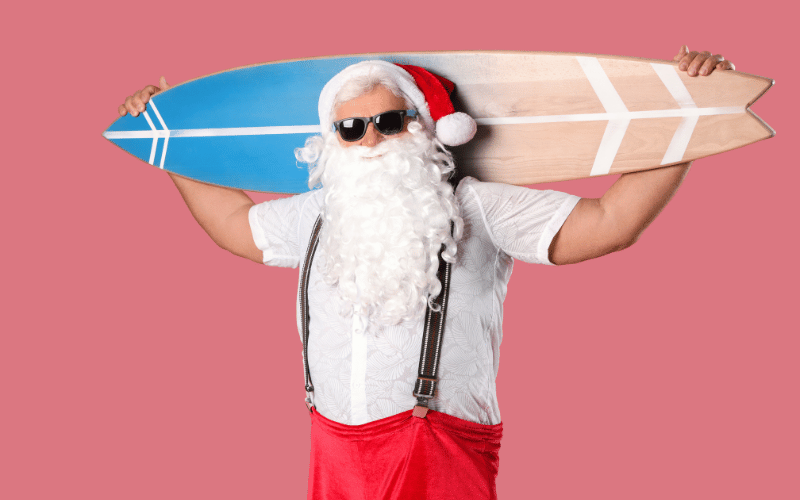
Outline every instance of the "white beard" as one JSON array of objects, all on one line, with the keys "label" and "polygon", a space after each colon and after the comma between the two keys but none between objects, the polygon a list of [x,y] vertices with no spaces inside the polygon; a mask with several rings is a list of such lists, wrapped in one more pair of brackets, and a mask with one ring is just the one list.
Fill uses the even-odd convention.
[{"label": "white beard", "polygon": [[[369,318],[371,324],[392,325],[422,317],[430,298],[439,294],[441,285],[437,277],[439,251],[445,243],[444,259],[450,262],[455,261],[456,241],[461,235],[462,225],[452,188],[445,179],[453,167],[451,156],[439,150],[436,143],[427,137],[418,124],[412,123],[408,126],[410,133],[400,138],[385,140],[374,148],[357,146],[341,147],[335,137],[325,144],[323,170],[320,178],[325,189],[324,223],[320,243],[324,257],[320,262],[325,283],[338,288],[341,315],[348,316],[354,313]],[[456,229],[451,236],[451,220]]]}]

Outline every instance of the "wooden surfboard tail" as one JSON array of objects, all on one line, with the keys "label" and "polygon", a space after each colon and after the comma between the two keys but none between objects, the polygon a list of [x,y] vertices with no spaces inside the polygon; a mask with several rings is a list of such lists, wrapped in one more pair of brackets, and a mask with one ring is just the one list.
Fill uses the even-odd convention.
[{"label": "wooden surfboard tail", "polygon": [[[770,79],[733,71],[718,71],[707,77],[691,77],[677,69],[677,63],[600,56],[574,55],[570,59],[563,56],[559,73],[563,78],[557,85],[550,76],[531,71],[524,84],[531,92],[524,98],[511,86],[494,93],[483,108],[470,110],[481,126],[474,142],[455,149],[461,173],[490,181],[518,184],[531,184],[637,171],[690,161],[741,147],[774,136],[775,131],[748,108],[775,83]],[[463,102],[478,102],[472,95],[490,92],[478,83],[459,86]],[[549,54],[537,54],[527,67],[546,67]]]}]

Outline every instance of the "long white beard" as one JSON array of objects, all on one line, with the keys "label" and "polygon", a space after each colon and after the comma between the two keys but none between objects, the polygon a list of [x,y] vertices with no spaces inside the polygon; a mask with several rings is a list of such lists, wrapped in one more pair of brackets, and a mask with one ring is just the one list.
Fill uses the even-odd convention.
[{"label": "long white beard", "polygon": [[[456,243],[463,226],[452,189],[445,179],[453,167],[451,157],[438,149],[436,143],[427,137],[416,122],[409,125],[410,133],[401,138],[386,140],[374,148],[355,146],[346,148],[333,141],[326,143],[324,169],[321,178],[325,191],[324,223],[320,241],[324,257],[320,262],[323,276],[328,285],[337,286],[342,315],[348,316],[354,313],[370,318],[370,324],[391,325],[420,318],[430,298],[439,294],[441,285],[437,277],[439,251],[445,243],[444,259],[450,262],[455,261]],[[451,236],[451,220],[456,229]]]}]

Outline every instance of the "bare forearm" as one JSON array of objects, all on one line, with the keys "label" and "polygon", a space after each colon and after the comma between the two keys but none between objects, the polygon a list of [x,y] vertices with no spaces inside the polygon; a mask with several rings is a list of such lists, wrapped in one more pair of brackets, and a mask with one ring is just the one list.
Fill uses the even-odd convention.
[{"label": "bare forearm", "polygon": [[254,203],[249,196],[241,190],[211,185],[183,177],[173,173],[169,173],[190,211],[196,220],[217,245],[237,255],[245,257],[261,263],[261,254],[255,246],[250,235],[247,213]]}]

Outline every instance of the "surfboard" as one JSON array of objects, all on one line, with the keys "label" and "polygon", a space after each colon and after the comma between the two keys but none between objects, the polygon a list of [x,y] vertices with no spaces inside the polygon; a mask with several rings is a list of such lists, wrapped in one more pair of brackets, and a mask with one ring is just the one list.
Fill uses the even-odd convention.
[{"label": "surfboard", "polygon": [[478,132],[472,142],[452,149],[460,173],[488,181],[522,185],[636,171],[688,161],[738,148],[774,136],[775,132],[748,108],[774,84],[773,80],[736,71],[717,71],[706,77],[690,77],[673,62],[630,57],[542,52],[442,52],[367,54],[274,62],[233,69],[185,82],[154,96],[140,117],[121,116],[102,134],[111,142],[153,166],[208,183],[254,191],[281,193],[308,192],[306,165],[295,162],[294,149],[302,146],[308,136],[321,133],[316,106],[324,83],[347,66],[363,60],[376,59],[421,66],[456,83],[453,99],[457,110],[469,113],[478,123]]}]

